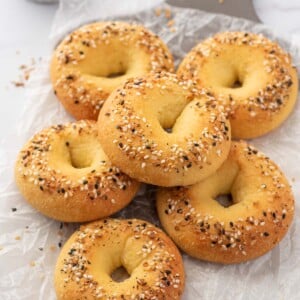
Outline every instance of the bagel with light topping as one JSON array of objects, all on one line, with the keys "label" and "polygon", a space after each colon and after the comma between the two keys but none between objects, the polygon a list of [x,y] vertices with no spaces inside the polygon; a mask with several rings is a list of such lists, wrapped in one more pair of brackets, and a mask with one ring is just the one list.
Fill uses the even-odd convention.
[{"label": "bagel with light topping", "polygon": [[257,137],[265,134],[278,127],[291,113],[296,102],[298,90],[298,78],[296,69],[292,64],[290,55],[283,50],[277,43],[273,42],[259,34],[243,32],[222,32],[201,42],[188,53],[180,65],[177,73],[179,77],[197,81],[198,85],[218,100],[220,105],[224,106],[230,119],[233,138],[243,138],[247,139]]},{"label": "bagel with light topping", "polygon": [[[190,187],[182,187],[160,190],[157,195],[157,210],[162,226],[177,245],[188,254],[199,259],[226,264],[243,262],[261,256],[269,251],[278,244],[285,235],[291,224],[294,214],[294,199],[291,189],[287,180],[276,164],[258,150],[244,142],[233,142],[228,158],[221,167],[212,175],[206,179]],[[216,199],[218,195],[225,195],[230,194],[232,198],[232,205],[227,207],[222,206]]]},{"label": "bagel with light topping", "polygon": [[[184,288],[185,277],[182,259],[179,252],[173,243],[160,229],[145,221],[133,219],[126,220],[106,219],[85,225],[75,232],[65,244],[58,258],[55,271],[55,287],[58,300],[85,299],[128,300],[136,299],[153,300],[173,300],[180,299]],[[111,274],[122,265],[128,273],[130,277],[121,282],[117,282],[112,279]]]},{"label": "bagel with light topping", "polygon": [[104,152],[97,138],[98,134],[96,121],[79,121],[72,123],[68,123],[64,125],[58,125],[45,129],[38,133],[23,147],[18,156],[15,168],[15,179],[20,192],[29,203],[45,215],[61,221],[72,222],[85,222],[108,216],[123,208],[131,201],[138,189],[139,183],[131,179],[111,163]]},{"label": "bagel with light topping", "polygon": [[146,183],[163,186],[190,185],[208,176],[217,170],[227,157],[230,147],[230,125],[224,114],[213,98],[201,94],[195,87],[193,82],[180,82],[175,74],[165,73],[160,73],[144,77],[130,79],[111,94],[100,113],[98,121],[100,143],[112,162],[131,177]]},{"label": "bagel with light topping", "polygon": [[103,104],[111,92],[118,86],[125,82],[127,78],[144,75],[151,71],[173,71],[174,67],[172,55],[167,47],[159,37],[141,25],[125,23],[126,22],[99,22],[86,25],[70,33],[56,48],[52,58],[50,69],[51,80],[57,97],[61,102],[67,111],[77,119],[91,119],[96,120],[100,110]]}]

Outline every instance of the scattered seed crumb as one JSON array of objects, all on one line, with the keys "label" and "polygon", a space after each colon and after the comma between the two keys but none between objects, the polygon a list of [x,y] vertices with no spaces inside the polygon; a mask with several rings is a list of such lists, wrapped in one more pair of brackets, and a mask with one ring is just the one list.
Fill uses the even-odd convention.
[{"label": "scattered seed crumb", "polygon": [[165,9],[165,17],[168,19],[170,19],[172,15],[172,13],[170,9]]},{"label": "scattered seed crumb", "polygon": [[56,249],[57,249],[55,245],[51,245],[50,248],[51,251],[56,251]]},{"label": "scattered seed crumb", "polygon": [[41,251],[43,251],[43,247],[41,247],[37,248]]},{"label": "scattered seed crumb", "polygon": [[34,58],[31,58],[31,61],[29,65],[23,64],[22,63],[19,67],[20,73],[18,76],[18,80],[16,80],[12,81],[12,84],[16,87],[24,87],[26,83],[29,79],[32,71],[35,69],[36,61]]},{"label": "scattered seed crumb", "polygon": [[12,84],[16,87],[23,87],[26,85],[22,82],[18,81],[12,81]]},{"label": "scattered seed crumb", "polygon": [[155,12],[156,16],[160,16],[162,11],[161,12],[161,8],[157,8],[156,10],[155,8]]},{"label": "scattered seed crumb", "polygon": [[18,209],[14,207],[10,209],[13,211],[11,212],[16,212],[17,210]]},{"label": "scattered seed crumb", "polygon": [[21,236],[17,236],[16,235],[15,240],[21,240]]},{"label": "scattered seed crumb", "polygon": [[58,247],[61,248],[62,246],[62,241],[58,242]]},{"label": "scattered seed crumb", "polygon": [[219,3],[222,4],[224,3],[224,0],[218,0]]},{"label": "scattered seed crumb", "polygon": [[169,28],[174,26],[175,22],[175,21],[176,20],[172,19],[168,21],[167,25]]},{"label": "scattered seed crumb", "polygon": [[31,261],[30,264],[31,267],[33,267],[37,264],[33,261]]},{"label": "scattered seed crumb", "polygon": [[297,181],[296,180],[294,177],[290,180],[293,182]]}]

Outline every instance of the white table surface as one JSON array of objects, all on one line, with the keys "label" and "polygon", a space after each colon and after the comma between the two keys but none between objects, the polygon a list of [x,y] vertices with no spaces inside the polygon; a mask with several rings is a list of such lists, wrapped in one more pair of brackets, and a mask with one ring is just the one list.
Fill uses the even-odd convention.
[{"label": "white table surface", "polygon": [[[0,43],[0,64],[1,68],[0,77],[0,97],[1,101],[0,116],[0,140],[11,133],[17,124],[21,112],[24,106],[25,99],[24,95],[26,87],[20,87],[16,88],[11,82],[17,80],[21,71],[19,68],[21,64],[30,65],[32,57],[36,60],[40,57],[44,57],[50,54],[51,50],[49,42],[49,35],[54,15],[58,5],[56,4],[36,4],[27,0],[11,0],[5,2],[4,6],[0,11],[0,34],[1,38]],[[300,25],[298,16],[300,15],[300,5],[298,0],[283,1],[277,0],[253,0],[254,6],[259,17],[266,23],[278,28],[294,34],[300,33]]]},{"label": "white table surface", "polygon": [[21,64],[30,65],[32,57],[36,60],[40,57],[48,56],[51,51],[48,38],[50,32],[51,26],[55,12],[58,6],[57,4],[45,5],[37,4],[24,0],[10,0],[2,2],[3,6],[0,12],[0,64],[1,68],[0,77],[0,97],[1,101],[0,116],[0,140],[14,130],[21,112],[24,105],[24,99],[25,87],[20,87],[16,88],[11,82],[17,80],[21,71],[19,68]]}]

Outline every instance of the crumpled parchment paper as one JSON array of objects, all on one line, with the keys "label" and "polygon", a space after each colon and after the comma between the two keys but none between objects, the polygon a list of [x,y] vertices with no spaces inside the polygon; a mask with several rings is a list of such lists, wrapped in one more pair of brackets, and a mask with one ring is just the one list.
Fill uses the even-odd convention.
[{"label": "crumpled parchment paper", "polygon": [[[14,134],[0,141],[0,299],[42,299],[55,299],[53,284],[53,271],[60,247],[78,225],[62,224],[44,217],[27,204],[17,190],[13,177],[13,167],[15,158],[23,143],[37,131],[52,124],[63,123],[72,119],[55,98],[50,84],[48,72],[48,59],[44,59],[36,71],[27,89],[26,106]],[[230,30],[243,30],[261,33],[278,42],[292,54],[294,63],[300,69],[300,46],[291,40],[278,36],[264,25],[256,24],[246,20],[194,10],[178,8],[171,8],[174,25],[170,27],[166,26],[170,20],[165,16],[164,9],[159,17],[151,7],[160,4],[161,0],[102,1],[92,0],[62,0],[53,25],[51,39],[54,46],[69,31],[85,23],[101,19],[123,19],[142,23],[155,32],[168,44],[176,59],[177,64],[188,51],[200,40],[219,31]],[[186,288],[182,299],[187,300],[203,299],[207,300],[246,299],[300,299],[300,225],[299,221],[300,211],[299,203],[297,203],[294,222],[287,235],[278,247],[264,256],[253,261],[237,265],[226,266],[198,261],[184,254],[184,261],[186,273]],[[280,128],[266,136],[250,141],[280,165],[292,184],[296,200],[300,202],[300,122],[300,102],[298,101],[294,112]],[[133,217],[145,219],[158,224],[154,206],[154,187],[145,188],[144,186],[132,204],[118,214],[123,217]],[[163,3],[163,8],[170,8]]]}]

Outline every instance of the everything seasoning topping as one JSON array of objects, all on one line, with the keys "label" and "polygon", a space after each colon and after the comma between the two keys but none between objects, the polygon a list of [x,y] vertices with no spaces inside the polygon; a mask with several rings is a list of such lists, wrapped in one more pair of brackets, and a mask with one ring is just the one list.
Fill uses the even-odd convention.
[{"label": "everything seasoning topping", "polygon": [[[199,68],[199,63],[203,66],[209,57],[218,56],[223,48],[219,46],[225,45],[248,46],[252,48],[264,49],[264,57],[263,68],[268,75],[269,81],[265,88],[259,89],[256,95],[251,96],[247,98],[245,104],[241,104],[240,99],[233,99],[233,95],[215,94],[216,98],[224,105],[226,110],[229,115],[233,115],[238,107],[242,105],[248,108],[249,115],[254,118],[259,111],[266,111],[275,112],[281,109],[289,98],[290,88],[293,84],[292,78],[289,70],[291,62],[290,55],[283,50],[280,46],[264,37],[264,35],[241,32],[228,32],[218,34],[205,40],[196,46],[192,51],[186,63],[181,72],[183,76],[188,75],[194,80],[199,80],[200,76],[198,72]],[[211,94],[212,92],[210,89],[208,89]]]},{"label": "everything seasoning topping", "polygon": [[[48,128],[35,135],[20,153],[19,170],[24,178],[27,178],[28,181],[38,186],[40,190],[59,194],[66,198],[72,197],[76,191],[86,191],[90,200],[99,199],[107,200],[106,194],[111,190],[125,190],[127,186],[131,185],[131,179],[121,172],[117,167],[113,166],[105,160],[100,160],[98,164],[92,170],[88,170],[85,176],[75,181],[67,171],[62,171],[53,165],[52,159],[56,154],[56,148],[59,144],[63,145],[68,149],[75,143],[77,138],[79,144],[82,137],[90,136],[92,140],[97,140],[97,132],[96,123],[92,121],[81,121],[74,123],[69,123],[65,125],[59,125]],[[68,163],[68,157],[65,157],[65,162]],[[97,143],[94,147],[101,147]],[[73,172],[76,172],[76,168],[73,168]],[[71,145],[70,137],[73,141]]]},{"label": "everything seasoning topping", "polygon": [[[64,288],[74,282],[78,284],[81,294],[88,290],[94,297],[101,299],[113,299],[120,297],[123,299],[156,299],[169,288],[178,289],[182,286],[181,277],[174,269],[175,255],[169,252],[169,246],[161,236],[157,228],[148,223],[143,223],[137,220],[127,221],[108,219],[82,227],[78,230],[66,256],[62,262],[62,266],[60,270],[64,280]],[[94,263],[91,256],[91,248],[98,247],[101,254],[101,248],[111,247],[104,242],[115,230],[120,230],[127,241],[131,237],[138,242],[137,250],[139,248],[136,256],[142,256],[142,260],[137,262],[135,268],[139,268],[144,272],[150,272],[152,276],[156,277],[154,284],[149,284],[145,278],[136,277],[135,284],[127,294],[118,295],[116,290],[114,297],[105,285],[101,283],[101,278],[94,278],[91,272]],[[125,248],[124,251],[123,255],[127,255]],[[141,238],[144,242],[140,246]]]}]

